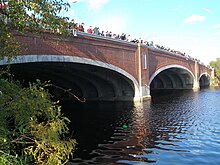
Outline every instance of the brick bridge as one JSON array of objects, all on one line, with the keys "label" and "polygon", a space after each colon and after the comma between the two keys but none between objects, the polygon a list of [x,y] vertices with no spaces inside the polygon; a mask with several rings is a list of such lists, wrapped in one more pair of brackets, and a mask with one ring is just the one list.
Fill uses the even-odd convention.
[{"label": "brick bridge", "polygon": [[[71,92],[80,97],[89,100],[143,100],[151,97],[151,92],[156,89],[198,89],[204,86],[208,86],[213,75],[213,70],[192,59],[187,58],[187,57],[144,45],[83,33],[80,33],[76,36],[63,37],[53,34],[48,33],[40,34],[27,33],[24,35],[16,35],[16,39],[23,44],[23,52],[19,55],[11,62],[11,69],[17,78],[23,82],[30,81],[35,81],[36,79],[49,80],[56,86],[51,87],[50,91],[61,98],[70,98],[70,93],[65,93],[60,87],[64,89],[71,89]],[[0,62],[3,67],[7,62],[6,58]]]}]

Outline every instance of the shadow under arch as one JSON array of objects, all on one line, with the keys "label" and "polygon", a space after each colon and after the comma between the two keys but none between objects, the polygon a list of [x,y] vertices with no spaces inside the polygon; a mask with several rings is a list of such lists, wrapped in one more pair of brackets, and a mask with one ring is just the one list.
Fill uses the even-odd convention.
[{"label": "shadow under arch", "polygon": [[200,89],[206,88],[210,87],[211,81],[210,83],[211,79],[211,76],[206,72],[204,73],[202,73],[199,77],[199,85]]},{"label": "shadow under arch", "polygon": [[[60,81],[59,84],[63,84],[68,88],[70,88],[72,83],[77,86],[82,85],[82,86],[78,93],[79,93],[88,100],[99,100],[103,101],[110,100],[132,100],[140,94],[137,81],[132,75],[125,71],[120,68],[110,64],[99,61],[83,58],[72,56],[50,55],[25,55],[21,56],[18,56],[14,59],[8,63],[6,58],[0,61],[0,65],[4,65],[11,64],[12,68],[21,68],[19,69],[14,69],[15,72],[21,69],[20,74],[36,74],[38,77],[41,73],[44,77],[44,80],[47,76],[55,82]],[[72,79],[75,75],[76,80]],[[53,75],[52,78],[48,76]],[[26,73],[21,73],[24,71]],[[91,90],[92,92],[87,92]]]},{"label": "shadow under arch", "polygon": [[165,93],[176,92],[176,90],[182,90],[189,89],[193,89],[194,82],[195,78],[194,74],[187,68],[183,66],[179,65],[167,65],[167,66],[159,68],[155,73],[151,75],[149,82],[151,96],[154,97],[154,95],[156,95],[160,92]]}]

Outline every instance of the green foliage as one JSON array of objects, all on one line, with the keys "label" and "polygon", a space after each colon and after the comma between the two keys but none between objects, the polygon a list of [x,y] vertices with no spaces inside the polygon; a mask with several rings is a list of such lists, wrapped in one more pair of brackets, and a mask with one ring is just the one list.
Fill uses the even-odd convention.
[{"label": "green foliage", "polygon": [[67,26],[67,18],[64,18],[58,15],[63,10],[68,10],[68,9],[70,5],[67,3],[63,2],[63,0],[11,0],[7,0],[9,5],[5,10],[5,12],[7,16],[7,25],[9,29],[17,30],[20,31],[24,31],[27,26],[31,30],[35,29],[35,30],[40,28],[41,27],[48,28],[55,31],[56,31],[58,28],[60,33],[62,33],[66,30],[63,28]]},{"label": "green foliage", "polygon": [[19,54],[20,50],[19,43],[16,42],[13,35],[15,33],[24,33],[25,30],[42,32],[40,31],[48,31],[54,33],[62,34],[66,34],[69,23],[68,22],[68,18],[59,16],[59,13],[63,10],[68,10],[69,4],[59,0],[4,0],[0,0],[0,3],[5,3],[6,1],[9,5],[5,8],[0,10],[0,50],[1,48],[0,56],[0,60],[6,56],[10,59],[15,55]]},{"label": "green foliage", "polygon": [[215,71],[215,75],[219,81],[220,79],[220,58],[218,58],[214,61],[211,61],[210,63],[210,67],[211,65],[214,69]]},{"label": "green foliage", "polygon": [[[6,164],[10,165],[35,163],[36,164],[61,164],[66,162],[75,149],[76,141],[73,139],[65,139],[65,136],[68,131],[67,125],[70,121],[61,114],[61,109],[58,104],[51,101],[51,95],[44,89],[50,84],[46,83],[43,84],[38,81],[34,84],[30,84],[28,88],[24,88],[20,83],[9,78],[4,78],[3,75],[8,71],[0,71],[0,155],[0,164]],[[10,60],[21,52],[19,43],[15,41],[13,34],[18,33],[23,33],[27,30],[32,31],[48,31],[53,33],[64,34],[68,25],[67,18],[63,18],[58,15],[63,10],[68,10],[69,4],[59,0],[7,0],[9,6],[0,11],[0,60],[6,57]],[[6,0],[0,0],[0,3],[5,3]]]},{"label": "green foliage", "polygon": [[70,121],[61,114],[61,108],[57,104],[50,100],[50,94],[43,89],[49,84],[41,84],[39,80],[35,84],[30,84],[29,88],[23,88],[19,83],[19,82],[6,79],[0,79],[0,113],[1,111],[0,120],[0,164],[25,164],[34,162],[38,164],[61,164],[68,160],[70,155],[72,154],[75,148],[76,142],[74,139],[64,139],[64,135],[69,132],[67,125]]},{"label": "green foliage", "polygon": [[19,43],[18,43],[15,41],[13,36],[12,33],[9,32],[7,27],[1,19],[0,20],[0,51],[1,49],[0,56],[0,60],[2,60],[6,55],[9,59],[13,59],[12,58],[14,55],[19,53],[20,52],[20,48]]}]

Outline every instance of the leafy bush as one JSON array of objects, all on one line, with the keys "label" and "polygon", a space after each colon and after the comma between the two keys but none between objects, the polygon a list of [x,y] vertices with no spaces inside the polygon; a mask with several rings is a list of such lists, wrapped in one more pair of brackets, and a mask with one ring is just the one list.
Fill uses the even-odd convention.
[{"label": "leafy bush", "polygon": [[55,102],[51,101],[51,95],[44,89],[50,84],[46,83],[42,84],[39,80],[36,83],[30,84],[28,88],[22,87],[19,82],[8,79],[0,79],[0,154],[0,164],[25,164],[29,163],[44,164],[62,164],[66,162],[75,149],[76,143],[75,139],[64,139],[65,135],[68,131],[67,123],[71,122],[65,117],[61,114],[61,107]]}]

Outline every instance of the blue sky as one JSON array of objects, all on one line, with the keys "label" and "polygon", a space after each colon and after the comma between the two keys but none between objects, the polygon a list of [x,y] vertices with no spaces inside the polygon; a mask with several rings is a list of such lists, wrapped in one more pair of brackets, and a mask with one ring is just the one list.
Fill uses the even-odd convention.
[{"label": "blue sky", "polygon": [[97,26],[102,30],[120,34],[123,33],[130,34],[132,38],[141,38],[148,41],[154,41],[154,43],[174,49],[185,53],[198,59],[207,64],[212,60],[214,60],[220,56],[220,0],[67,0],[72,5],[68,12],[62,12],[63,15],[75,19],[75,22],[79,23],[84,22],[86,30],[89,26]]}]

